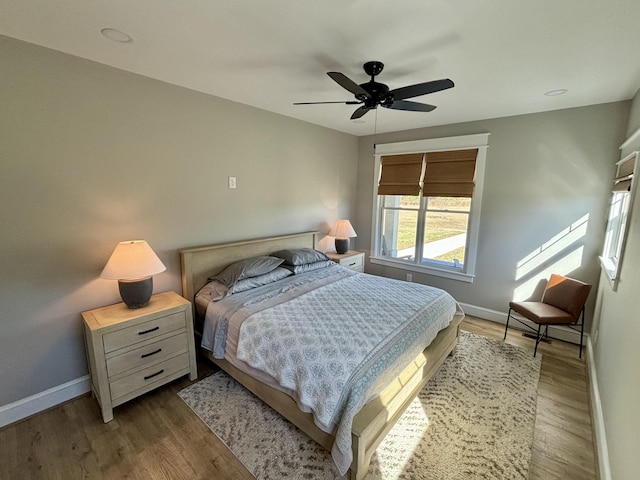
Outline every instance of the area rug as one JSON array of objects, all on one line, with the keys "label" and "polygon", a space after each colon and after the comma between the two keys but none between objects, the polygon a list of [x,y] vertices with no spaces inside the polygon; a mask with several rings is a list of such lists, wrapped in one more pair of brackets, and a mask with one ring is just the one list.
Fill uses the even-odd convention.
[{"label": "area rug", "polygon": [[[527,479],[535,424],[537,388],[542,357],[533,358],[531,351],[463,331],[456,354],[448,358],[390,432],[374,454],[366,480],[424,479],[433,480],[504,479]],[[329,453],[224,373],[220,371],[180,391],[179,395],[224,443],[258,480],[300,479],[309,480],[334,480],[340,478]]]}]

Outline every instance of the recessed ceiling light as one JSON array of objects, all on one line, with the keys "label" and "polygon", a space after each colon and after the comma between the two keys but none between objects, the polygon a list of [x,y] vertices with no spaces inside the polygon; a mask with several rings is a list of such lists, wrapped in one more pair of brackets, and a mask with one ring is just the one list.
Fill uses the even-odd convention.
[{"label": "recessed ceiling light", "polygon": [[102,35],[111,40],[120,43],[133,43],[133,38],[128,34],[119,30],[112,28],[104,28],[100,31]]},{"label": "recessed ceiling light", "polygon": [[566,89],[554,89],[556,90],[551,90],[543,94],[546,96],[557,96],[562,95],[568,92],[568,90]]}]

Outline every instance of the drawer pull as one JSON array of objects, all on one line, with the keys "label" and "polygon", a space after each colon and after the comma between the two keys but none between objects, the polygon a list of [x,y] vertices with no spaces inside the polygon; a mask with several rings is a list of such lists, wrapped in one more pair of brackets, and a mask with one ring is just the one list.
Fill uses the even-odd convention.
[{"label": "drawer pull", "polygon": [[163,349],[159,348],[158,349],[152,352],[147,353],[145,354],[141,354],[141,358],[145,358],[156,354],[161,352],[162,350]]},{"label": "drawer pull", "polygon": [[355,266],[356,264],[356,262],[352,262],[354,263],[350,263],[349,266]]},{"label": "drawer pull", "polygon": [[164,371],[164,369],[161,369],[161,370],[157,372],[144,377],[144,380],[147,380],[159,375],[163,373]]},{"label": "drawer pull", "polygon": [[158,326],[155,327],[144,331],[138,332],[138,335],[142,335],[146,334],[159,330],[160,327]]}]

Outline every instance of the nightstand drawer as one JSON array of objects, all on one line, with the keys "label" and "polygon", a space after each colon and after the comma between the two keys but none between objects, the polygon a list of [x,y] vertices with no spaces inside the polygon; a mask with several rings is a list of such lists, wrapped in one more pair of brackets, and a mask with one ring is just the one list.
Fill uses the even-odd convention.
[{"label": "nightstand drawer", "polygon": [[363,254],[359,255],[355,255],[345,258],[340,259],[339,264],[343,266],[351,269],[356,270],[362,269],[363,266],[364,256]]},{"label": "nightstand drawer", "polygon": [[173,314],[129,327],[123,328],[107,334],[103,336],[104,351],[106,353],[156,337],[181,328],[185,328],[186,322],[185,312],[181,311]]},{"label": "nightstand drawer", "polygon": [[162,362],[139,371],[125,377],[110,384],[111,396],[112,401],[115,402],[120,398],[160,381],[182,370],[188,372],[190,364],[188,354],[184,353],[166,360]]},{"label": "nightstand drawer", "polygon": [[188,352],[188,341],[185,329],[183,332],[162,340],[157,341],[136,349],[113,357],[106,360],[108,376],[111,378],[121,373],[139,368],[145,365],[152,365],[181,353]]},{"label": "nightstand drawer", "polygon": [[351,270],[362,273],[364,272],[364,260],[365,256],[364,252],[354,250],[350,250],[344,254],[339,254],[334,252],[330,252],[326,254],[331,260],[340,265]]}]

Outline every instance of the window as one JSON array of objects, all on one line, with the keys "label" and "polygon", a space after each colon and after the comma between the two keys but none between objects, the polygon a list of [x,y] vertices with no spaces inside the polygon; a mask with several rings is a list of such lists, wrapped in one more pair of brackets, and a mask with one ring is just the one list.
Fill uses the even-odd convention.
[{"label": "window", "polygon": [[371,262],[471,282],[474,275],[480,211],[480,203],[488,134],[476,135],[391,144],[377,145],[375,152],[376,163],[375,178],[373,237],[375,241]]},{"label": "window", "polygon": [[617,173],[614,182],[602,256],[600,257],[602,266],[606,273],[614,290],[616,289],[624,248],[632,199],[634,170],[638,152],[634,152],[617,163]]}]

